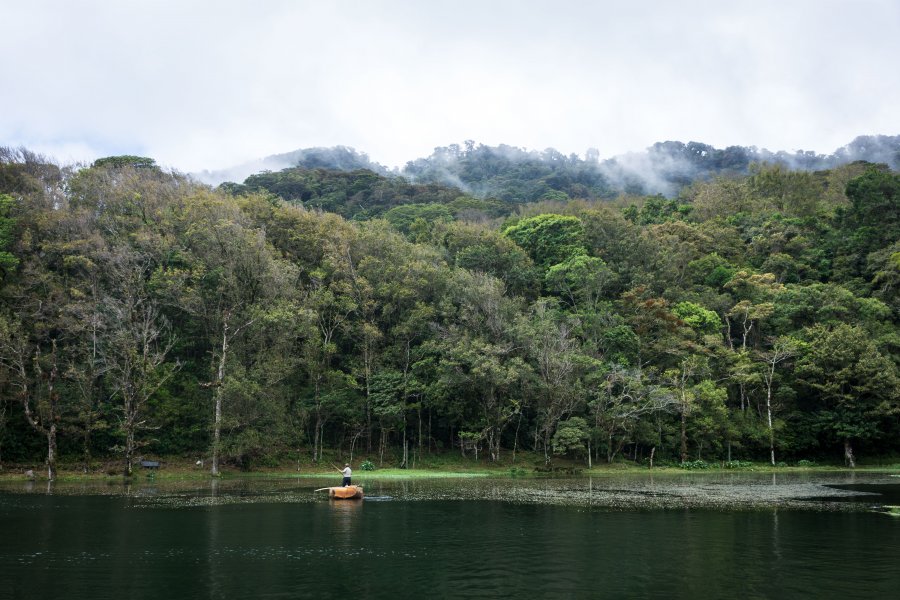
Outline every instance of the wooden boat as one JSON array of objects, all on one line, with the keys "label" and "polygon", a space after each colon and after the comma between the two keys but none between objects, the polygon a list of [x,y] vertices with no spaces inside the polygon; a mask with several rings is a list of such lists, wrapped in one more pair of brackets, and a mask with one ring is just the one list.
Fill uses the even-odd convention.
[{"label": "wooden boat", "polygon": [[344,486],[321,488],[314,491],[322,491],[327,490],[331,499],[361,499],[364,497],[363,486],[359,485],[351,485],[349,486]]}]

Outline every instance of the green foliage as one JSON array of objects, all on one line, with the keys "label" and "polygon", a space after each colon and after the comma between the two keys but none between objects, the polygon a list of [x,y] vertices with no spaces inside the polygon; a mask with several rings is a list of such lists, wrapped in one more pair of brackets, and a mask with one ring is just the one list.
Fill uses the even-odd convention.
[{"label": "green foliage", "polygon": [[586,420],[580,417],[572,417],[564,421],[559,423],[557,429],[552,438],[552,445],[554,454],[563,454],[584,451],[586,447],[585,445],[589,436]]},{"label": "green foliage", "polygon": [[574,306],[589,311],[595,310],[600,302],[611,293],[617,281],[618,277],[601,258],[588,256],[584,254],[574,254],[564,261],[549,268],[545,277],[545,285],[549,291],[559,294]]},{"label": "green foliage", "polygon": [[429,230],[437,222],[446,222],[452,220],[453,216],[450,209],[446,205],[432,204],[414,204],[398,206],[390,209],[384,214],[384,218],[399,231],[405,234],[411,234],[414,225],[418,225],[420,230]]},{"label": "green foliage", "polygon": [[539,286],[539,274],[532,261],[523,249],[518,246],[511,240],[492,230],[459,223],[449,224],[441,237],[443,245],[449,253],[456,266],[472,271],[486,273],[504,281],[512,295],[529,297],[536,296]]},{"label": "green foliage", "polygon": [[751,167],[751,175],[749,183],[752,193],[777,211],[794,216],[808,216],[816,214],[818,206],[818,200],[824,190],[821,182],[816,180],[813,174],[807,171],[793,171],[780,164],[756,164]]},{"label": "green foliage", "polygon": [[635,205],[631,205],[623,209],[623,214],[628,220],[640,225],[657,224],[675,220],[684,220],[692,212],[692,205],[684,204],[674,199],[667,199],[660,195],[645,198],[639,207]]},{"label": "green foliage", "polygon": [[693,329],[701,333],[715,333],[721,330],[722,326],[722,322],[718,314],[699,305],[692,302],[684,301],[674,305],[672,312]]},{"label": "green foliage", "polygon": [[807,331],[807,353],[798,361],[797,374],[814,403],[814,409],[820,431],[830,438],[844,441],[876,439],[884,434],[883,425],[890,416],[897,413],[900,400],[900,380],[896,363],[881,352],[868,334],[861,328],[840,323],[831,329],[818,324]]},{"label": "green foliage", "polygon": [[[339,214],[345,217],[360,220],[381,216],[392,208],[405,205],[450,205],[459,198],[459,190],[449,186],[434,184],[412,184],[401,178],[382,175],[366,169],[359,169],[348,171],[333,171],[320,168],[310,168],[295,167],[276,172],[265,172],[249,176],[242,185],[230,184],[222,188],[233,194],[243,194],[266,191],[290,202]],[[395,218],[399,221],[405,220],[404,215],[395,213]],[[487,203],[491,208],[496,211],[496,204]],[[430,211],[438,210],[433,207],[421,210]]]},{"label": "green foliage", "polygon": [[13,243],[17,220],[12,216],[15,203],[14,198],[7,194],[0,193],[0,270],[5,275],[14,270],[18,265],[20,261],[13,253],[9,251]]},{"label": "green foliage", "polygon": [[93,162],[91,168],[108,168],[119,169],[129,167],[139,169],[151,169],[158,170],[159,168],[156,164],[155,160],[151,158],[131,155],[117,155],[98,159]]},{"label": "green foliage", "polygon": [[[473,147],[444,155],[448,165],[460,161],[469,180],[493,185],[512,201],[544,198],[510,217],[510,203],[431,182],[440,164],[428,160],[414,184],[350,157],[340,172],[321,168],[339,156],[309,155],[301,166],[213,190],[132,157],[111,157],[72,174],[25,152],[0,154],[0,378],[7,387],[0,426],[5,461],[35,462],[45,456],[43,423],[58,422],[59,452],[68,459],[109,459],[111,447],[145,448],[155,454],[206,457],[216,450],[224,465],[244,469],[277,464],[286,457],[365,451],[372,463],[426,461],[429,453],[459,452],[495,461],[527,443],[545,458],[561,453],[581,461],[588,449],[606,451],[608,460],[644,460],[653,448],[659,464],[685,459],[685,469],[723,463],[734,452],[744,460],[725,463],[728,468],[747,468],[746,461],[768,461],[770,439],[781,457],[839,455],[840,449],[887,455],[900,451],[900,332],[900,250],[895,233],[896,173],[867,165],[809,175],[771,166],[754,167],[753,175],[693,184],[674,200],[661,197],[624,198],[617,205],[565,200],[578,195],[594,199],[604,194],[596,169],[557,154],[502,153]],[[746,158],[697,145],[655,146],[658,157],[679,157],[699,167],[746,169]],[[140,384],[145,391],[128,427],[126,395]],[[157,333],[148,345],[139,343],[143,324]],[[41,422],[22,419],[25,398]]]},{"label": "green foliage", "polygon": [[374,464],[370,461],[366,460],[362,462],[360,466],[361,470],[369,472],[374,471],[376,468]]},{"label": "green foliage", "polygon": [[685,461],[678,464],[679,467],[686,470],[704,470],[716,467],[714,465],[703,460],[698,460],[691,461]]},{"label": "green foliage", "polygon": [[730,281],[737,270],[725,259],[714,252],[692,261],[688,265],[688,269],[695,283],[718,289],[722,287]]},{"label": "green foliage", "polygon": [[732,460],[724,463],[724,467],[727,469],[749,469],[753,468],[753,463],[748,461]]},{"label": "green foliage", "polygon": [[524,219],[505,229],[503,233],[526,251],[535,263],[545,269],[565,261],[574,256],[586,253],[583,224],[577,217],[553,214],[544,214]]},{"label": "green foliage", "polygon": [[599,164],[594,160],[585,162],[574,155],[567,157],[552,149],[541,152],[532,152],[505,145],[491,147],[467,142],[465,148],[455,145],[435,149],[432,156],[407,163],[403,173],[421,182],[458,182],[484,196],[496,197],[504,201],[518,203],[533,202],[543,198],[560,199],[610,197],[612,188]]}]

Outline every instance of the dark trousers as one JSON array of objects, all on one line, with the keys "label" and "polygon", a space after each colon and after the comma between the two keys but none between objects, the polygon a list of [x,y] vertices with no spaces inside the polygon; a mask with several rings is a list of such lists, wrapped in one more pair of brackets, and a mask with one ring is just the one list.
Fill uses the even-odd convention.
[{"label": "dark trousers", "polygon": [[342,482],[342,486],[345,487],[351,485],[351,477],[343,477]]}]

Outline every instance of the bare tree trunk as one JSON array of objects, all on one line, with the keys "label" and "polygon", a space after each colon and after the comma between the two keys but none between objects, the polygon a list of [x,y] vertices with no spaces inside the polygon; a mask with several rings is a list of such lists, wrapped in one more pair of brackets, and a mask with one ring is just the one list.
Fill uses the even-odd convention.
[{"label": "bare tree trunk", "polygon": [[549,430],[545,429],[543,442],[543,446],[545,465],[548,466],[550,465],[551,461],[549,454],[550,443],[549,436],[550,438]]},{"label": "bare tree trunk", "polygon": [[321,457],[319,455],[319,446],[320,442],[319,440],[321,419],[319,414],[317,412],[316,421],[314,427],[313,452],[313,462],[318,463]]},{"label": "bare tree trunk", "polygon": [[402,461],[400,467],[405,469],[408,468],[408,444],[406,427],[404,425],[402,442],[403,444],[402,457]]},{"label": "bare tree trunk", "polygon": [[770,451],[770,457],[771,465],[775,466],[774,434],[772,414],[772,408],[771,397],[772,395],[771,384],[768,385],[766,402],[767,410],[767,421],[769,433]]},{"label": "bare tree trunk", "polygon": [[351,439],[350,450],[350,461],[352,464],[353,458],[354,448],[357,441],[360,436],[364,433],[365,429],[360,429],[353,435]]},{"label": "bare tree trunk", "polygon": [[592,466],[591,445],[590,438],[587,441],[587,465],[590,470]]},{"label": "bare tree trunk", "polygon": [[651,450],[649,464],[649,468],[652,469],[653,467],[653,463],[655,452],[656,447],[654,445]]},{"label": "bare tree trunk", "polygon": [[[23,404],[27,421],[35,431],[44,434],[47,440],[48,448],[47,464],[49,481],[55,480],[57,472],[56,465],[57,433],[56,422],[58,418],[57,410],[56,395],[54,387],[58,372],[56,356],[56,340],[53,340],[51,358],[52,362],[50,372],[47,376],[47,396],[48,412],[45,420],[50,423],[48,428],[41,417],[32,413],[27,385],[23,383]],[[34,366],[37,383],[45,377],[40,364],[40,350],[34,354]],[[24,362],[20,370],[23,382],[26,381]]]},{"label": "bare tree trunk", "polygon": [[3,434],[4,434],[6,427],[7,405],[5,399],[0,398],[0,471],[3,470],[2,447]]},{"label": "bare tree trunk", "polygon": [[680,449],[681,461],[682,463],[687,462],[687,448],[686,425],[686,407],[682,405],[680,424]]},{"label": "bare tree trunk", "polygon": [[493,463],[499,460],[499,445],[500,434],[497,428],[489,428],[488,437],[488,442],[490,458]]},{"label": "bare tree trunk", "polygon": [[221,352],[218,365],[216,381],[215,406],[211,472],[212,476],[219,476],[219,458],[221,434],[223,387],[228,346],[228,342],[229,324],[228,326],[229,315],[227,311],[223,315],[223,328]]},{"label": "bare tree trunk", "polygon": [[52,423],[47,433],[48,447],[48,479],[52,481],[56,479],[56,462],[57,446],[56,425]]},{"label": "bare tree trunk", "polygon": [[372,446],[371,394],[371,358],[369,350],[368,343],[364,343],[365,389],[365,400],[367,452],[371,452]]},{"label": "bare tree trunk", "polygon": [[89,416],[85,424],[85,431],[82,440],[82,463],[83,461],[82,469],[84,474],[88,473],[90,468],[91,454],[90,448],[91,438],[91,430],[93,426],[93,418]]},{"label": "bare tree trunk", "polygon": [[127,425],[125,452],[125,466],[124,473],[125,477],[131,477],[133,473],[133,467],[135,444],[134,428],[133,425]]},{"label": "bare tree trunk", "polygon": [[724,317],[725,323],[725,335],[726,341],[730,350],[734,350],[732,337],[731,336],[731,325],[730,318],[727,313]]},{"label": "bare tree trunk", "polygon": [[848,438],[844,440],[844,449],[845,461],[847,465],[851,468],[855,468],[855,460],[850,439]]},{"label": "bare tree trunk", "polygon": [[516,456],[518,441],[519,430],[520,428],[522,416],[521,412],[519,412],[516,428],[514,440],[514,446],[512,459],[514,463],[516,460]]}]

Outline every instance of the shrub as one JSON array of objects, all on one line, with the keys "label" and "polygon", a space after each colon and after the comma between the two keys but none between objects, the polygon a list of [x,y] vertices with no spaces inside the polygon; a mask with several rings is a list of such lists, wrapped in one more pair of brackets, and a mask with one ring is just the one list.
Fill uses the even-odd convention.
[{"label": "shrub", "polygon": [[683,469],[691,470],[704,469],[708,469],[712,467],[712,465],[703,460],[696,460],[694,461],[688,461],[680,463],[679,467]]},{"label": "shrub", "polygon": [[360,468],[364,471],[373,471],[375,470],[375,466],[371,461],[367,460],[363,462],[362,462]]},{"label": "shrub", "polygon": [[733,469],[752,468],[753,464],[749,461],[733,460],[724,463],[724,467],[727,469]]}]

